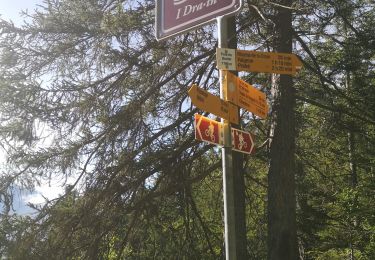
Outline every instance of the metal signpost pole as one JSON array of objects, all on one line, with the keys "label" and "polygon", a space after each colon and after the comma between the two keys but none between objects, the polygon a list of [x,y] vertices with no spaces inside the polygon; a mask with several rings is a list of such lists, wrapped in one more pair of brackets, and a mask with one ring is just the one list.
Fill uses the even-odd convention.
[{"label": "metal signpost pole", "polygon": [[[234,182],[233,173],[232,150],[231,129],[229,121],[221,118],[221,120],[224,126],[224,145],[222,149],[222,157],[223,179],[223,191],[224,207],[225,245],[226,260],[236,260],[236,234],[234,198]],[[227,27],[227,19],[222,16],[217,18],[218,29],[218,47],[223,48],[227,47],[228,36]],[[223,71],[219,69],[220,95],[221,99],[227,101],[227,92],[223,83]]]}]

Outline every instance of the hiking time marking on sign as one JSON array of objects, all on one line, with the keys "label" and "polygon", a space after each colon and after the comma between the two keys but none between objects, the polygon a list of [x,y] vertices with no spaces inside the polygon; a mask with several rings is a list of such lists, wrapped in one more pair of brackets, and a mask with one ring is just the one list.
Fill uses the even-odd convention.
[{"label": "hiking time marking on sign", "polygon": [[226,85],[228,101],[229,101],[235,104],[264,119],[267,117],[268,109],[268,105],[266,101],[266,95],[262,92],[250,84],[244,81],[235,75],[227,71],[223,71],[224,80],[224,84]]},{"label": "hiking time marking on sign", "polygon": [[[295,75],[302,67],[302,62],[295,54],[287,53],[264,52],[256,51],[240,50],[224,48],[217,48],[216,56],[217,58],[217,65],[218,69],[225,70],[232,70],[243,71],[256,72],[271,73],[280,74]],[[233,53],[233,50],[235,54],[230,55],[227,53]]]}]

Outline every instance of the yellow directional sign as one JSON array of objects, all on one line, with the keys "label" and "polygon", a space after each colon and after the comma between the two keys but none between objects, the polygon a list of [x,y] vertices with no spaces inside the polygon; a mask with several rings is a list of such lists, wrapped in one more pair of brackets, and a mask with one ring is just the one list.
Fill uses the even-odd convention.
[{"label": "yellow directional sign", "polygon": [[268,110],[268,106],[266,100],[266,95],[262,92],[233,74],[225,70],[223,74],[224,78],[225,89],[227,90],[227,94],[228,100],[237,105],[243,108],[264,119],[267,117]]},{"label": "yellow directional sign", "polygon": [[295,75],[302,67],[302,63],[298,57],[295,54],[287,53],[262,52],[256,51],[239,50],[223,48],[217,48],[217,67],[222,70],[234,70],[243,71],[258,72],[271,73],[282,74]]},{"label": "yellow directional sign", "polygon": [[188,93],[194,105],[203,110],[225,119],[233,123],[238,124],[239,122],[238,107],[228,102],[223,100],[216,96],[200,88],[194,83],[190,89],[189,89]]}]

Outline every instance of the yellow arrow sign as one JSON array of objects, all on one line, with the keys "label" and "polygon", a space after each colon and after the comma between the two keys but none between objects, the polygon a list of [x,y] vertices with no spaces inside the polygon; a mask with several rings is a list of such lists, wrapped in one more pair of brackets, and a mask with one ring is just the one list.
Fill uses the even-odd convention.
[{"label": "yellow arrow sign", "polygon": [[258,72],[295,75],[302,67],[302,62],[295,54],[287,53],[262,52],[256,51],[239,50],[224,48],[217,48],[217,65],[218,69],[225,70],[234,70],[243,71]]},{"label": "yellow arrow sign", "polygon": [[268,106],[266,100],[266,95],[262,92],[233,74],[227,71],[223,71],[224,80],[225,88],[223,88],[227,90],[227,94],[228,100],[237,105],[243,108],[264,119],[267,117],[268,110]]},{"label": "yellow arrow sign", "polygon": [[200,88],[194,83],[190,89],[189,89],[188,93],[194,105],[203,110],[225,119],[233,123],[238,124],[239,122],[238,107],[228,102],[223,100],[216,96]]}]

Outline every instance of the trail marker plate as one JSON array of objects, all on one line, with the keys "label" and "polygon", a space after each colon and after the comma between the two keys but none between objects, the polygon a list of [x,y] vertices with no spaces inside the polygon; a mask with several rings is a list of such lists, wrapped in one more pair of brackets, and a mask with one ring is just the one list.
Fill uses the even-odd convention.
[{"label": "trail marker plate", "polygon": [[[232,70],[243,71],[256,72],[271,73],[282,74],[295,75],[302,67],[302,62],[295,54],[287,53],[264,52],[256,51],[240,50],[224,48],[217,48],[216,54],[217,58],[217,65],[218,69],[225,70]],[[227,56],[223,55],[223,53],[229,53],[234,51],[235,51],[235,58],[231,57],[231,59]],[[234,68],[231,64],[235,64]]]},{"label": "trail marker plate", "polygon": [[249,133],[238,129],[232,128],[231,127],[232,141],[232,150],[248,154],[251,154],[255,152],[254,147],[255,147],[252,135]]},{"label": "trail marker plate", "polygon": [[[220,146],[224,146],[224,127],[222,123],[195,113],[194,118],[195,116],[195,139]],[[231,128],[232,142],[232,150],[248,154],[254,153],[254,148],[255,148],[253,136],[249,133],[235,128]]]},{"label": "trail marker plate", "polygon": [[198,114],[195,114],[195,138],[202,141],[222,146],[224,145],[223,130],[223,124],[214,120],[208,118]]},{"label": "trail marker plate", "polygon": [[189,89],[188,93],[194,105],[203,110],[225,119],[233,123],[239,124],[238,107],[234,105],[229,102],[225,101],[203,89],[198,87],[196,84],[193,84],[191,88]]},{"label": "trail marker plate", "polygon": [[264,119],[267,117],[268,109],[268,105],[266,101],[266,95],[262,92],[250,84],[244,81],[235,75],[227,71],[223,71],[224,80],[224,84],[226,85],[228,101],[229,101],[243,108]]}]

